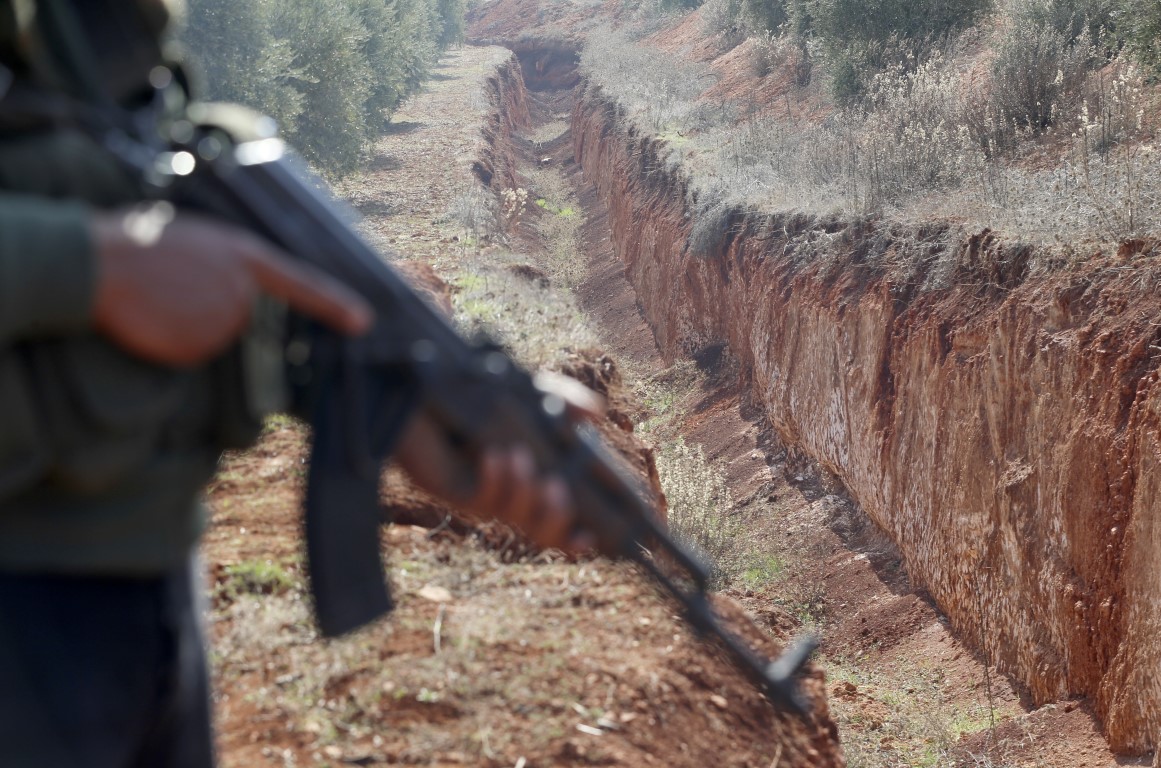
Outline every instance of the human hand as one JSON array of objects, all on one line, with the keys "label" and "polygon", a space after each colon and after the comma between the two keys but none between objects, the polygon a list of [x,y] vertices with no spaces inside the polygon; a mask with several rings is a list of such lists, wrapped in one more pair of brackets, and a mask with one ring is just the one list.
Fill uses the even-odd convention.
[{"label": "human hand", "polygon": [[[569,554],[580,554],[595,548],[596,540],[592,533],[575,530],[576,516],[567,486],[561,478],[555,476],[539,477],[531,452],[524,446],[496,446],[485,451],[472,472],[474,483],[465,480],[459,459],[441,431],[421,412],[413,418],[401,439],[395,458],[418,486],[457,507],[479,517],[497,520],[517,527],[533,542],[542,548],[557,549]],[[568,417],[574,420],[592,420],[601,416],[605,408],[601,397],[572,379],[556,374],[538,374],[535,381],[541,391],[559,396],[565,401]]]},{"label": "human hand", "polygon": [[373,321],[372,309],[356,292],[307,264],[294,261],[253,234],[196,214],[178,213],[165,202],[145,208],[93,215],[91,230],[97,261],[97,284],[92,318],[97,329],[125,350],[156,363],[179,367],[196,365],[217,356],[246,330],[255,297],[261,292],[285,301],[291,308],[346,334],[358,334],[367,330]]}]

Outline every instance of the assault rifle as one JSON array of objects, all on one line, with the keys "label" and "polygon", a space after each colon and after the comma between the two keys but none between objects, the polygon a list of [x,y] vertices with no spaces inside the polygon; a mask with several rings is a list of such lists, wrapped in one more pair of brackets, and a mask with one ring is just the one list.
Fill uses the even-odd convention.
[{"label": "assault rifle", "polygon": [[[291,380],[303,381],[309,395],[305,410],[314,431],[305,512],[311,586],[321,631],[326,635],[344,634],[391,609],[380,554],[379,476],[403,412],[397,392],[401,381],[413,382],[414,404],[461,449],[468,467],[488,446],[521,444],[529,447],[540,472],[558,474],[568,485],[580,527],[594,534],[603,555],[633,560],[681,605],[686,619],[699,633],[713,635],[775,705],[804,715],[809,710],[794,680],[817,643],[809,637],[775,662],[764,660],[720,623],[707,598],[708,575],[704,566],[658,526],[646,492],[590,428],[575,425],[565,414],[564,400],[537,388],[532,378],[495,345],[465,342],[360,236],[277,138],[260,139],[219,150],[226,137],[202,130],[189,143],[172,148],[165,162],[192,170],[175,184],[184,199],[260,234],[286,251],[358,290],[377,310],[376,324],[368,335],[352,340],[313,323],[301,325],[288,341]],[[210,138],[211,157],[198,158],[198,148]]]},{"label": "assault rifle", "polygon": [[[364,337],[347,338],[293,315],[279,330],[282,357],[276,369],[292,386],[295,410],[310,422],[314,432],[304,513],[310,580],[320,630],[328,637],[348,632],[388,612],[392,606],[380,553],[379,481],[394,438],[409,414],[419,411],[457,446],[467,468],[490,446],[521,445],[528,447],[540,473],[557,475],[568,485],[579,526],[593,534],[603,555],[634,561],[679,603],[692,628],[717,639],[737,664],[777,707],[804,715],[810,710],[795,680],[817,643],[812,637],[801,640],[775,662],[763,658],[721,624],[708,599],[707,569],[657,525],[645,492],[592,430],[573,424],[560,397],[537,389],[533,379],[494,344],[465,342],[355,231],[351,218],[258,118],[247,130],[227,129],[209,113],[172,121],[174,100],[183,101],[187,92],[178,70],[155,69],[150,79],[155,89],[154,107],[131,112],[119,108],[96,80],[97,60],[88,43],[121,30],[107,20],[129,12],[125,3],[90,4],[66,0],[41,0],[39,7],[48,43],[82,98],[34,99],[29,107],[81,125],[140,179],[144,193],[240,225],[360,292],[377,311],[375,325]],[[99,37],[92,29],[97,25],[110,25]]]}]

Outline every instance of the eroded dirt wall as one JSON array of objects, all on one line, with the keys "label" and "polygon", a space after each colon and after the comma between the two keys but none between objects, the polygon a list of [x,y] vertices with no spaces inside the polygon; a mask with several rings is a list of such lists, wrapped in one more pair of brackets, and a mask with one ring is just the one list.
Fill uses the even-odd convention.
[{"label": "eroded dirt wall", "polygon": [[515,177],[515,164],[511,158],[502,155],[514,144],[514,138],[531,120],[528,105],[523,72],[518,59],[512,56],[487,79],[486,90],[490,108],[482,133],[482,139],[477,158],[472,167],[473,174],[485,185],[497,191],[518,187]]},{"label": "eroded dirt wall", "polygon": [[687,205],[683,181],[663,162],[664,147],[625,128],[612,106],[590,87],[574,111],[575,156],[608,203],[614,242],[665,355],[690,354],[725,343],[784,439],[799,444],[841,479],[864,510],[899,543],[913,579],[926,587],[960,633],[1027,686],[1037,703],[1078,695],[1093,696],[1114,750],[1143,753],[1157,744],[1161,718],[1161,527],[1161,398],[1156,379],[1161,350],[1161,273],[1130,249],[1073,266],[1032,269],[1052,256],[1004,243],[987,232],[964,238],[943,226],[920,232],[861,222],[736,213],[721,225],[717,242],[697,255],[686,246],[697,214]]},{"label": "eroded dirt wall", "polygon": [[[696,728],[708,728],[709,738],[685,736],[678,718],[649,720],[650,730],[626,729],[625,733],[639,752],[634,756],[610,748],[605,752],[563,751],[563,761],[635,765],[662,762],[673,765],[704,765],[710,752],[722,765],[741,766],[775,764],[784,768],[842,768],[845,764],[838,740],[837,729],[827,705],[824,674],[811,664],[800,683],[813,706],[807,718],[777,710],[731,668],[703,668],[700,661],[673,661],[695,689],[717,690],[727,678],[737,685],[729,696],[719,695],[710,700],[710,717],[691,707]],[[533,144],[519,136],[542,107],[525,90],[550,90],[576,81],[575,52],[555,46],[540,50],[528,44],[487,80],[487,94],[494,111],[486,123],[473,172],[498,192],[517,186],[519,166],[531,159],[520,154]],[[625,414],[632,406],[614,362],[603,355],[591,360],[592,351],[576,351],[560,370],[604,396],[609,404],[609,422],[596,425],[608,444],[619,452],[653,490],[660,502],[659,514],[664,515],[664,501],[652,449],[633,434],[632,421]],[[715,597],[715,609],[726,618],[727,626],[772,658],[777,651],[769,636],[750,624],[741,608],[728,598]],[[660,703],[670,692],[654,683],[650,694]],[[726,658],[716,654],[715,663],[724,664]],[[722,742],[730,746],[722,752]]]}]

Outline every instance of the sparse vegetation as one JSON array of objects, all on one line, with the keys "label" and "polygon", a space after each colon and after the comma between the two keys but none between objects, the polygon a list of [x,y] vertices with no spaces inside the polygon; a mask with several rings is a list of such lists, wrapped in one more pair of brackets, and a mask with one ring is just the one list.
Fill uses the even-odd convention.
[{"label": "sparse vegetation", "polygon": [[623,104],[631,116],[643,120],[652,131],[661,132],[672,130],[681,133],[690,130],[697,121],[699,112],[693,102],[700,93],[712,83],[714,79],[707,66],[690,63],[682,58],[666,54],[633,41],[628,32],[608,30],[591,36],[582,54],[581,65],[597,83]]},{"label": "sparse vegetation", "polygon": [[[578,237],[580,217],[546,213],[541,215],[538,227],[544,237],[547,253],[542,262],[547,280],[531,280],[519,273],[519,268],[528,264],[528,257],[501,245],[493,245],[474,259],[463,263],[454,280],[456,289],[453,300],[458,324],[468,335],[484,333],[506,346],[522,364],[532,369],[555,366],[573,349],[596,346],[597,341],[568,289],[570,282],[583,267]],[[453,220],[469,229],[475,238],[496,240],[496,230],[504,226],[508,210],[525,207],[530,193],[524,189],[523,204],[517,191],[513,190],[510,202],[498,201],[486,190],[475,186],[458,199],[452,214]],[[531,194],[545,194],[534,185]],[[557,195],[566,194],[561,187],[553,189]],[[564,204],[568,198],[556,197]]]},{"label": "sparse vegetation", "polygon": [[[724,236],[729,213],[746,209],[797,210],[818,216],[882,214],[916,218],[950,212],[971,227],[1011,230],[1030,242],[1117,241],[1143,234],[1143,223],[1161,215],[1161,173],[1143,124],[1149,103],[1144,89],[1148,71],[1123,58],[1122,49],[1140,58],[1129,39],[1150,17],[1129,23],[1117,0],[1002,0],[989,17],[989,3],[977,2],[927,16],[915,9],[871,15],[865,28],[857,28],[847,4],[809,0],[779,5],[786,17],[776,33],[758,31],[740,2],[713,0],[707,23],[724,35],[745,32],[756,76],[779,70],[794,83],[784,102],[739,111],[734,103],[708,101],[703,94],[716,82],[710,72],[684,71],[682,88],[670,88],[671,74],[690,64],[632,41],[632,34],[595,35],[581,62],[594,82],[642,129],[667,140],[669,151],[655,169],[687,176],[693,222],[690,253],[712,255]],[[796,119],[790,101],[829,99],[808,71],[822,67],[825,83],[843,75],[823,38],[840,41],[858,82],[825,119]],[[1023,159],[1047,142],[1053,161]],[[882,42],[874,52],[857,40]]]},{"label": "sparse vegetation", "polygon": [[583,219],[579,214],[580,206],[571,185],[562,177],[559,169],[549,166],[528,169],[530,193],[534,198],[534,204],[544,212],[536,219],[535,227],[544,244],[543,265],[552,277],[565,288],[571,289],[582,279],[586,269],[586,256],[581,238]]},{"label": "sparse vegetation", "polygon": [[679,439],[660,448],[657,454],[657,467],[669,507],[668,519],[670,532],[674,539],[691,550],[701,554],[710,570],[712,584],[718,589],[736,573],[736,555],[739,526],[729,516],[731,501],[722,472],[708,461],[700,447],[687,445],[684,440]]},{"label": "sparse vegetation", "polygon": [[224,578],[219,585],[219,593],[234,598],[245,594],[252,595],[269,595],[285,593],[298,586],[293,576],[281,565],[268,559],[262,560],[250,560],[224,567],[223,572]]},{"label": "sparse vegetation", "polygon": [[505,233],[505,222],[500,203],[491,192],[474,181],[467,183],[461,193],[456,196],[441,220],[450,223],[457,227],[465,237],[477,243],[487,243],[497,238],[502,239]]},{"label": "sparse vegetation", "polygon": [[571,297],[550,285],[544,286],[515,274],[511,268],[527,263],[525,258],[504,250],[498,250],[480,259],[473,269],[464,271],[456,281],[459,289],[454,296],[457,322],[468,335],[485,333],[505,346],[524,365],[534,370],[559,364],[571,349],[593,347],[597,340]]},{"label": "sparse vegetation", "polygon": [[[921,766],[943,766],[960,764],[953,752],[957,742],[964,736],[989,729],[989,715],[985,702],[957,703],[949,693],[945,672],[932,662],[921,660],[907,669],[878,670],[852,659],[822,658],[834,694],[831,698],[831,707],[843,735],[845,757],[850,768],[887,768]],[[1017,712],[1005,710],[1004,717],[1012,717]]]}]

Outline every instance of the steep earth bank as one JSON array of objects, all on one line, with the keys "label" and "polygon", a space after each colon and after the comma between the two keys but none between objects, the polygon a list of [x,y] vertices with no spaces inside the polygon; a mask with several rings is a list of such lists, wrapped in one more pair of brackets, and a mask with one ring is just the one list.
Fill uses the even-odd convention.
[{"label": "steep earth bank", "polygon": [[913,579],[927,589],[961,636],[978,639],[986,658],[1025,684],[1036,703],[1083,695],[1092,698],[1114,750],[1140,753],[1155,747],[1161,723],[1161,582],[1158,486],[1161,482],[1160,300],[1156,290],[1161,269],[1139,256],[1141,242],[1074,264],[983,232],[965,235],[942,223],[911,230],[880,221],[821,220],[798,214],[761,215],[736,210],[695,252],[688,246],[697,218],[681,177],[664,162],[664,145],[626,125],[599,90],[589,87],[574,110],[574,156],[608,204],[614,244],[664,355],[675,357],[724,346],[782,439],[802,448],[841,480],[857,503],[898,543]]},{"label": "steep earth bank", "polygon": [[[564,176],[563,166],[573,165],[569,133],[541,141],[524,137],[544,125],[556,126],[562,108],[566,116],[574,103],[570,90],[578,85],[576,50],[560,43],[541,47],[531,40],[511,47],[516,56],[487,81],[491,112],[472,172],[500,199],[526,182],[522,172],[534,167]],[[834,723],[827,708],[822,674],[811,664],[800,682],[815,706],[808,718],[772,712],[770,706],[752,690],[737,699],[725,696],[716,704],[739,721],[731,725],[734,744],[717,756],[720,761],[741,766],[752,764],[753,753],[774,744],[774,764],[782,766],[805,765],[843,765]],[[608,398],[609,419],[618,429],[601,429],[607,442],[621,452],[649,481],[662,499],[651,448],[642,448],[629,413],[640,413],[643,406],[626,391],[614,392],[603,382],[566,363],[562,370]],[[782,610],[770,607],[756,624],[743,617],[743,608],[728,597],[715,596],[715,607],[729,628],[772,656],[777,653],[768,636],[764,637],[756,627],[762,627],[784,646],[793,631],[793,621]],[[612,344],[613,357],[638,369],[649,368],[649,356],[658,357],[650,332],[633,307],[620,306],[615,340]],[[587,232],[584,251],[573,255],[583,263],[578,289],[608,280],[612,275],[596,274],[605,264],[607,253],[590,254],[593,239],[607,239],[607,222],[582,202]],[[517,252],[535,253],[547,247],[535,222],[539,218],[557,216],[545,206],[533,208],[514,222],[508,234],[509,244]],[[649,762],[675,758],[664,755],[669,749],[656,746],[644,756]],[[687,754],[672,764],[700,765],[702,758]],[[626,316],[632,314],[641,327],[626,328]],[[602,354],[600,359],[616,371],[617,361]],[[605,298],[615,303],[624,297],[613,297],[615,289],[607,288]],[[549,285],[555,280],[540,271],[537,278]],[[701,675],[695,662],[690,670],[696,678]],[[737,677],[732,668],[726,677]],[[683,742],[679,752],[689,751]],[[614,374],[620,387],[620,373]]]}]

